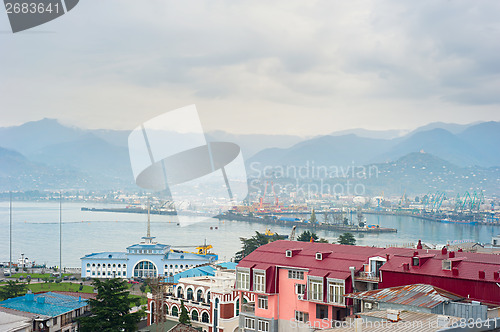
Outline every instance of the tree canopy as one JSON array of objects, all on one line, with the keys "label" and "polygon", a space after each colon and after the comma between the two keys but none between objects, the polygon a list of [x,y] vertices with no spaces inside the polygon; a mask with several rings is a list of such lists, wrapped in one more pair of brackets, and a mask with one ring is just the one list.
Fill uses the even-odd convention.
[{"label": "tree canopy", "polygon": [[24,283],[20,283],[14,280],[9,280],[4,286],[0,287],[0,300],[3,300],[19,296],[25,294],[27,290],[27,285]]},{"label": "tree canopy", "polygon": [[297,237],[297,241],[306,242],[310,242],[312,237],[315,242],[319,239],[317,238],[319,238],[316,233],[315,233],[307,230],[303,232]]},{"label": "tree canopy", "polygon": [[356,241],[356,240],[353,234],[351,233],[344,233],[338,236],[338,242],[339,244],[350,245],[355,245]]},{"label": "tree canopy", "polygon": [[182,299],[181,302],[181,311],[179,317],[179,322],[186,325],[191,325],[190,318],[186,308],[184,305],[184,301]]},{"label": "tree canopy", "polygon": [[257,231],[255,235],[250,238],[239,238],[242,243],[242,250],[237,252],[235,256],[235,261],[238,262],[259,247],[268,243],[271,242],[282,239],[282,237],[277,234],[271,237],[269,237]]},{"label": "tree canopy", "polygon": [[79,331],[86,332],[102,331],[113,332],[123,331],[128,332],[136,331],[136,327],[141,318],[144,314],[143,310],[134,313],[130,313],[131,306],[140,304],[140,298],[131,298],[128,289],[126,281],[114,278],[102,281],[95,278],[92,283],[97,291],[96,299],[89,299],[89,303],[91,308],[91,316],[79,318],[80,327]]}]

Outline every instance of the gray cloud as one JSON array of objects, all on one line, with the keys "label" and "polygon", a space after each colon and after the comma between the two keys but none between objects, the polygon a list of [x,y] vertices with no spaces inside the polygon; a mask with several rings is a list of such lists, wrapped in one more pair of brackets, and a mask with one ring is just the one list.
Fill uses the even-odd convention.
[{"label": "gray cloud", "polygon": [[[55,33],[0,34],[0,57],[0,83],[4,124],[10,124],[48,116],[61,118],[71,123],[94,127],[132,128],[146,118],[176,107],[196,103],[201,113],[205,108],[207,126],[214,129],[244,132],[273,132],[310,134],[365,125],[372,129],[409,128],[432,121],[453,121],[500,120],[496,107],[500,101],[500,60],[500,29],[497,16],[500,6],[497,1],[426,1],[410,2],[388,1],[355,1],[343,2],[321,1],[290,1],[281,3],[226,1],[181,2],[154,0],[146,2],[100,1],[87,0],[63,17],[36,29]],[[0,15],[0,30],[9,30],[6,15]]]}]

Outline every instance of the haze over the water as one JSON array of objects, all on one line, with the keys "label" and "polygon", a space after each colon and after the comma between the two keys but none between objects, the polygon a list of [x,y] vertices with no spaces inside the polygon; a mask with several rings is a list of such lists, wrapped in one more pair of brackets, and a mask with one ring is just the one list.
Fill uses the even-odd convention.
[{"label": "haze over the water", "polygon": [[[60,119],[64,123],[86,128],[132,129],[138,124],[163,112],[190,104],[196,104],[206,130],[223,130],[228,132],[309,135],[353,128],[380,129],[410,129],[435,121],[462,123],[499,120],[500,86],[500,32],[498,25],[499,1],[443,1],[409,2],[387,1],[290,1],[279,3],[264,1],[239,2],[219,1],[171,2],[159,0],[134,2],[86,0],[68,15],[26,32],[16,34],[0,33],[0,76],[2,115],[0,126],[9,126],[47,117]],[[0,15],[0,31],[10,30],[7,15]]]}]

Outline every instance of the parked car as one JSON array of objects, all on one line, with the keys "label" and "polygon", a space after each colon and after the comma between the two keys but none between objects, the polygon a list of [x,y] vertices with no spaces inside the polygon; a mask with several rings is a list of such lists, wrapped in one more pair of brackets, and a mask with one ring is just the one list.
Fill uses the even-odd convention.
[{"label": "parked car", "polygon": [[78,279],[74,276],[72,276],[68,279],[71,280],[75,280]]},{"label": "parked car", "polygon": [[133,280],[129,280],[128,283],[135,284],[139,284],[140,282]]}]

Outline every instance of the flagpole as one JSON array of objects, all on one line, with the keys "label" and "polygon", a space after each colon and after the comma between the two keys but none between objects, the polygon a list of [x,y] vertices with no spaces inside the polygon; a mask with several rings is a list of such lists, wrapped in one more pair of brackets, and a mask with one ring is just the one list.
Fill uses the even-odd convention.
[{"label": "flagpole", "polygon": [[12,274],[12,193],[10,190],[9,193],[10,200],[9,207],[9,223],[10,227],[9,232],[10,235],[9,236],[10,243],[9,248],[10,255],[9,256],[9,271],[11,276]]}]

